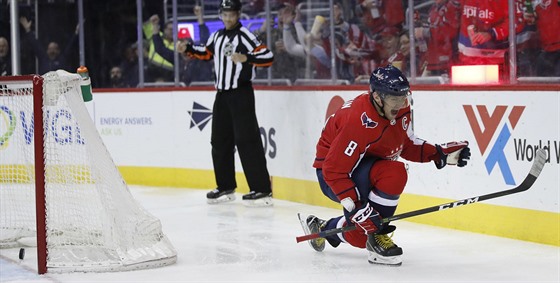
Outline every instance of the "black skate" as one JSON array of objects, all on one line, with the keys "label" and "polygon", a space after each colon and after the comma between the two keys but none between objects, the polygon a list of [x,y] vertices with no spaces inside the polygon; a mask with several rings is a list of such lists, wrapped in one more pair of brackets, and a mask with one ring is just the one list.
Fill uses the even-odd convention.
[{"label": "black skate", "polygon": [[244,204],[245,205],[251,207],[258,207],[271,206],[273,205],[272,198],[272,194],[271,192],[265,193],[252,191],[247,194],[243,195],[242,199]]},{"label": "black skate", "polygon": [[229,190],[223,190],[215,189],[207,193],[207,203],[209,204],[213,204],[226,202],[230,202],[236,199],[235,194],[235,189]]},{"label": "black skate", "polygon": [[[298,217],[301,225],[306,235],[313,234],[321,232],[321,228],[323,228],[327,221],[318,218],[317,216],[310,215],[304,220],[301,214],[298,213]],[[308,241],[310,245],[315,251],[322,252],[325,247],[325,238],[317,238]]]},{"label": "black skate", "polygon": [[402,263],[401,255],[403,254],[402,248],[398,247],[392,240],[388,233],[394,232],[394,226],[387,226],[384,230],[377,234],[369,234],[366,244],[366,249],[369,251],[368,258],[369,263],[396,266],[400,266]]}]

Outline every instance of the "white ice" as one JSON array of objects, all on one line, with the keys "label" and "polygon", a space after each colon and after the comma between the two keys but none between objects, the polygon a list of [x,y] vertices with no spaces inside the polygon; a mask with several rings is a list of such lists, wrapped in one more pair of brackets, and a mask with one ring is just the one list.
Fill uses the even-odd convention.
[{"label": "white ice", "polygon": [[131,191],[141,204],[162,221],[164,232],[177,249],[178,259],[177,264],[157,269],[110,273],[81,273],[36,275],[37,270],[35,249],[27,247],[25,260],[18,260],[19,249],[0,250],[0,282],[194,282],[528,282],[560,282],[560,247],[550,246],[417,224],[403,220],[394,223],[398,227],[393,239],[404,251],[402,267],[391,267],[368,264],[366,251],[343,244],[335,249],[329,246],[321,253],[313,251],[307,243],[296,243],[295,237],[304,234],[297,219],[297,213],[312,214],[325,218],[339,216],[340,210],[301,204],[276,199],[273,208],[247,208],[241,204],[240,197],[233,203],[214,205],[206,204],[205,191],[192,189],[162,188],[131,186]]}]

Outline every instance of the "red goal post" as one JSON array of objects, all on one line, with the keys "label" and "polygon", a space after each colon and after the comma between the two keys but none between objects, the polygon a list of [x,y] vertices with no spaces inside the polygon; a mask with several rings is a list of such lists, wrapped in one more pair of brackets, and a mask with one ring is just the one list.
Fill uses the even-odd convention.
[{"label": "red goal post", "polygon": [[[38,271],[40,275],[46,272],[46,230],[45,205],[44,201],[45,197],[44,170],[44,161],[42,157],[44,156],[43,143],[43,127],[34,127],[33,134],[34,138],[35,178],[35,194],[36,220]],[[24,76],[0,77],[0,97],[5,98],[11,95],[32,95],[33,99],[33,107],[34,119],[33,124],[42,124],[43,111],[41,105],[43,105],[42,86],[43,88],[43,78],[36,75],[28,75]],[[0,101],[1,109],[9,120],[6,121],[7,129],[0,128],[0,134],[2,134],[0,141],[0,147],[5,145],[15,129],[15,118],[7,113],[10,109]],[[33,86],[30,93],[25,94],[23,93],[13,92],[8,89],[8,84],[23,84],[31,82]],[[6,170],[1,170],[0,180],[4,183],[10,176],[5,173]]]},{"label": "red goal post", "polygon": [[160,221],[145,210],[135,201],[100,137],[82,99],[80,87],[81,76],[58,70],[41,76],[33,75],[0,77],[0,249],[13,249],[37,241],[38,274],[49,272],[93,271],[97,272],[130,270],[156,267],[176,263],[176,251],[163,232]]}]

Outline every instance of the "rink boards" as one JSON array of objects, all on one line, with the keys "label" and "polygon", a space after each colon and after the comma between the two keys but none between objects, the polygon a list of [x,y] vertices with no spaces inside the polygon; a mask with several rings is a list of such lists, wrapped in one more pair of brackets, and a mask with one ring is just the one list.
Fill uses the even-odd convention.
[{"label": "rink boards", "polygon": [[[471,161],[466,168],[447,167],[438,171],[432,163],[418,164],[405,161],[409,166],[409,180],[399,206],[398,213],[511,188],[519,184],[528,172],[536,149],[542,147],[547,151],[549,159],[539,179],[529,191],[462,208],[454,209],[408,219],[416,222],[531,241],[559,246],[560,216],[559,200],[560,142],[560,91],[552,89],[539,91],[504,89],[488,90],[414,90],[412,103],[414,128],[417,136],[433,143],[461,140],[469,140],[472,154]],[[129,184],[160,186],[211,188],[215,187],[211,158],[211,111],[214,98],[214,90],[201,88],[196,90],[154,89],[136,92],[100,90],[94,94],[94,100],[88,106],[97,127],[116,164]],[[264,88],[256,90],[256,107],[269,170],[272,176],[275,198],[322,206],[339,207],[321,194],[312,165],[315,152],[315,146],[326,117],[331,114],[346,100],[351,99],[363,91],[357,88],[326,88],[318,89],[301,87],[285,89]],[[239,192],[248,191],[242,172],[241,162],[236,158]]]}]

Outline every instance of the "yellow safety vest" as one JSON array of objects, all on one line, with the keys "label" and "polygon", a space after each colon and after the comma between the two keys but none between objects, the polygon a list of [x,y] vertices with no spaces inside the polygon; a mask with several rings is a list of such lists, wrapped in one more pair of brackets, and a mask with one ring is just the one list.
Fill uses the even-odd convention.
[{"label": "yellow safety vest", "polygon": [[[148,53],[150,63],[168,70],[173,70],[173,63],[166,60],[155,51],[155,47],[152,39],[153,33],[152,25],[149,21],[143,24],[143,31],[145,36],[149,41],[149,55]],[[164,42],[165,47],[171,50],[174,50],[174,46],[173,42],[163,39],[163,44]],[[162,32],[160,32],[160,36],[163,38]]]}]

